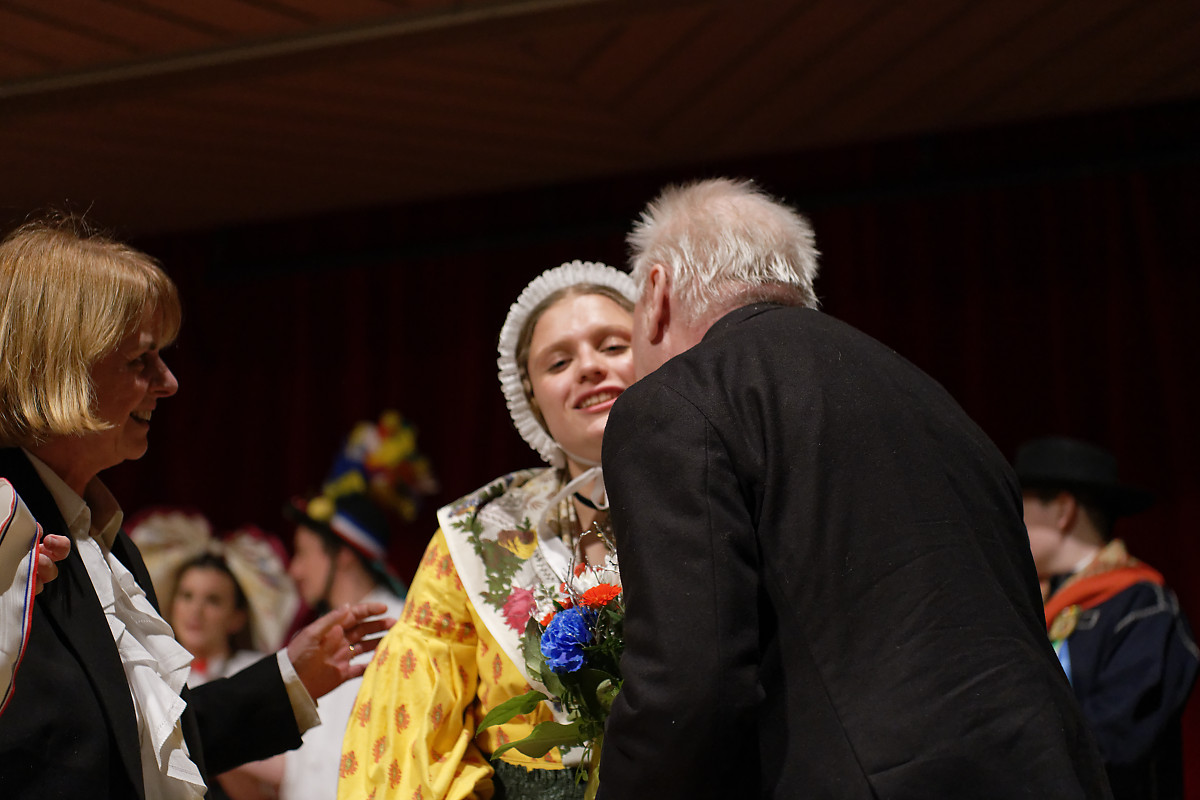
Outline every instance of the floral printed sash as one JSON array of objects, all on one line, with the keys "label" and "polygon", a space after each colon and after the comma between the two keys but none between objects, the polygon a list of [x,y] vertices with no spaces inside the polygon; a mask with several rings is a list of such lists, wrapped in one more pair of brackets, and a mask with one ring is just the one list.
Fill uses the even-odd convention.
[{"label": "floral printed sash", "polygon": [[559,534],[576,524],[569,500],[559,501],[559,512],[546,515],[545,530],[537,531],[538,520],[564,484],[558,470],[546,468],[520,471],[506,475],[438,511],[439,522],[461,581],[478,615],[507,656],[520,670],[532,687],[544,692],[546,687],[529,676],[523,651],[522,635],[529,620],[540,609],[548,612],[561,584],[571,573],[575,558]]}]

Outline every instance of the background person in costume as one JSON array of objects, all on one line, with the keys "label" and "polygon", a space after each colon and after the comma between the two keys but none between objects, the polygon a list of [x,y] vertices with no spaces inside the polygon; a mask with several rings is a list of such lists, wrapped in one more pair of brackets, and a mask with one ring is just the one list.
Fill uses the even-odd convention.
[{"label": "background person in costume", "polygon": [[[59,563],[59,576],[45,585],[21,626],[0,628],[0,651],[13,652],[9,642],[26,638],[22,660],[0,722],[0,772],[6,797],[199,798],[205,794],[207,776],[299,745],[301,731],[317,722],[313,700],[362,670],[350,662],[350,646],[374,647],[365,637],[384,628],[386,621],[364,619],[384,608],[366,604],[327,615],[298,633],[286,648],[230,678],[188,690],[185,683],[191,658],[158,612],[157,598],[138,548],[123,530],[123,512],[97,476],[102,470],[146,453],[153,411],[179,388],[161,353],[178,332],[181,312],[175,285],[149,256],[87,230],[79,219],[26,224],[0,242],[0,470],[45,533],[70,537],[71,550]],[[0,548],[34,546],[29,537],[2,537]]]},{"label": "background person in costume", "polygon": [[[331,470],[321,493],[285,506],[283,514],[296,523],[295,554],[289,569],[306,603],[318,610],[365,602],[387,605],[387,616],[399,619],[407,589],[392,573],[386,562],[387,548],[393,536],[393,514],[410,523],[416,516],[420,498],[438,490],[428,460],[416,450],[416,432],[396,411],[388,411],[376,422],[361,422],[353,428]],[[332,800],[337,794],[338,770],[344,734],[361,680],[355,679],[344,683],[317,702],[323,724],[306,732],[300,748],[277,758],[282,761],[279,796],[284,800]],[[364,652],[354,660],[365,667],[373,654]]]},{"label": "background person in costume", "polygon": [[188,683],[191,688],[235,672],[259,659],[264,651],[248,649],[243,642],[249,621],[249,607],[244,593],[222,556],[206,553],[189,562],[181,569],[171,604],[169,618],[177,638],[194,657]]},{"label": "background person in costume", "polygon": [[871,798],[1100,798],[1108,795],[1098,754],[1041,626],[1041,602],[1023,526],[1017,482],[1003,456],[944,389],[890,349],[816,310],[817,253],[812,228],[802,216],[749,183],[720,179],[665,189],[646,209],[629,238],[640,295],[634,314],[632,346],[638,379],[614,404],[604,442],[604,465],[625,590],[623,684],[607,722],[599,788],[600,798]]},{"label": "background person in costume", "polygon": [[[168,619],[178,640],[194,656],[186,685],[192,688],[237,673],[279,647],[299,607],[299,598],[286,570],[283,543],[259,530],[246,526],[220,539],[214,536],[210,522],[201,514],[177,509],[156,509],[134,515],[128,533],[140,549],[158,595],[170,599]],[[220,774],[209,788],[209,798],[239,800],[270,800],[278,796],[277,783],[264,777],[262,762],[253,762]]]},{"label": "background person in costume", "polygon": [[[546,603],[576,562],[616,565],[609,550],[606,505],[598,463],[609,408],[634,378],[629,349],[633,287],[626,274],[598,263],[572,262],[545,272],[527,286],[509,312],[498,343],[501,386],[519,433],[552,466],[508,474],[439,511],[439,526],[415,575],[402,619],[388,634],[366,674],[346,732],[338,795],[343,800],[422,797],[426,800],[502,797],[536,800],[581,796],[584,789],[556,750],[537,760],[510,749],[491,762],[488,755],[501,744],[524,737],[537,724],[554,718],[545,702],[530,713],[476,735],[476,727],[489,710],[530,690],[520,638],[539,602]],[[578,752],[566,756],[567,764],[578,763]]]},{"label": "background person in costume", "polygon": [[1183,798],[1182,750],[1180,719],[1200,667],[1200,652],[1173,592],[1165,586],[1161,573],[1130,555],[1121,539],[1113,538],[1116,519],[1146,510],[1153,502],[1148,492],[1118,482],[1116,457],[1096,445],[1064,437],[1048,437],[1027,442],[1018,450],[1014,466],[1023,489],[1024,517],[1039,578],[1050,583],[1045,613],[1048,632],[1100,747],[1115,798]]},{"label": "background person in costume", "polygon": [[299,597],[287,570],[284,546],[277,538],[248,525],[220,538],[214,535],[210,521],[201,513],[181,509],[155,508],[134,515],[128,527],[129,535],[140,549],[158,596],[169,599],[167,617],[178,639],[194,656],[187,684],[192,687],[232,674],[282,645],[299,609]]}]

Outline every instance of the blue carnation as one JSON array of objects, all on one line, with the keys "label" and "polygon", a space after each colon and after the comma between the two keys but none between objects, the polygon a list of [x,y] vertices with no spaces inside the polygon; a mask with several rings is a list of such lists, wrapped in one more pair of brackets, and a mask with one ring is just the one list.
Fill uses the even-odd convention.
[{"label": "blue carnation", "polygon": [[572,607],[561,611],[554,616],[542,637],[540,647],[547,664],[555,673],[567,673],[576,671],[582,667],[585,659],[583,647],[593,641],[591,626],[596,620],[596,612]]}]

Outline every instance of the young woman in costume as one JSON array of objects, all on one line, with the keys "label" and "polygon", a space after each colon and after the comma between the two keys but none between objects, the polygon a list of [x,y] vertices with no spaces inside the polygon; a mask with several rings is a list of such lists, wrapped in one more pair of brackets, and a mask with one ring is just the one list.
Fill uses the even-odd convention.
[{"label": "young woman in costume", "polygon": [[544,273],[527,286],[510,310],[499,339],[500,382],[519,433],[551,466],[507,474],[439,511],[439,525],[414,578],[403,617],[386,636],[364,678],[344,743],[338,797],[421,798],[428,800],[498,797],[543,799],[581,797],[585,787],[574,780],[581,753],[571,750],[564,759],[556,749],[536,760],[512,748],[493,760],[490,755],[499,745],[525,737],[535,725],[555,718],[549,704],[476,735],[477,725],[491,709],[537,685],[525,671],[521,637],[528,622],[579,562],[616,568],[599,465],[602,436],[611,405],[634,378],[630,346],[634,287],[626,273],[598,263],[572,262]]}]

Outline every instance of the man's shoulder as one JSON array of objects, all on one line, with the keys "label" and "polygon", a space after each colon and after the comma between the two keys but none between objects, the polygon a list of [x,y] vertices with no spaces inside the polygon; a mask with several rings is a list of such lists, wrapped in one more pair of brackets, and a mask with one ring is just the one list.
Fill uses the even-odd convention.
[{"label": "man's shoulder", "polygon": [[1175,625],[1178,620],[1185,619],[1175,594],[1168,586],[1150,581],[1140,581],[1131,585],[1092,607],[1082,611],[1074,633],[1083,635],[1096,634],[1106,636],[1129,630],[1133,626]]}]

